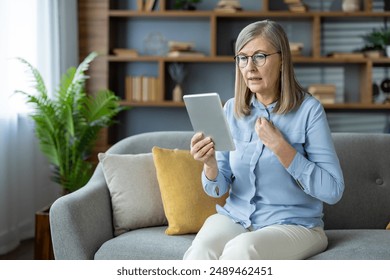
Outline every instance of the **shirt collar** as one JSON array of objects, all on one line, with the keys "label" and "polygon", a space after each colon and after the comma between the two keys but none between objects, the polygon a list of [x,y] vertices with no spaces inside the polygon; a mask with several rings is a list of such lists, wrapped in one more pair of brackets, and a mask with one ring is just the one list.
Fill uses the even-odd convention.
[{"label": "shirt collar", "polygon": [[252,94],[252,97],[250,103],[251,106],[260,109],[273,109],[276,105],[278,101],[278,100],[272,103],[267,106],[258,101],[255,94]]}]

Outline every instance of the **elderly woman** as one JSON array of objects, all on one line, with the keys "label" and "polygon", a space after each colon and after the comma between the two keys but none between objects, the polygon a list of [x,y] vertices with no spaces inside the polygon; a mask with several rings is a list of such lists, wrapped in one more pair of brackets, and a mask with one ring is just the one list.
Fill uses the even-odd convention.
[{"label": "elderly woman", "polygon": [[275,22],[266,20],[253,23],[245,27],[238,36],[236,44],[236,73],[235,96],[225,104],[225,111],[236,146],[236,150],[231,152],[215,152],[213,140],[199,133],[195,134],[191,141],[191,153],[195,159],[204,163],[202,182],[206,193],[213,197],[219,197],[230,192],[224,207],[217,206],[217,214],[208,217],[183,259],[304,259],[324,251],[328,243],[323,227],[323,203],[334,204],[341,198],[344,188],[342,171],[335,151],[323,106],[313,97],[304,91],[295,78],[287,36],[281,26]]}]

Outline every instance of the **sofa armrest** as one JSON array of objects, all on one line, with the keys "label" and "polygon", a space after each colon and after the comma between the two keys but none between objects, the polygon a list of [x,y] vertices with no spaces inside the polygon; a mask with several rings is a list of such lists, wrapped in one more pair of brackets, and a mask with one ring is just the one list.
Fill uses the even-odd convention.
[{"label": "sofa armrest", "polygon": [[74,192],[59,198],[53,203],[50,209],[50,223],[53,247],[55,259],[93,259],[96,252],[105,241],[113,238],[113,232],[111,202],[110,196],[100,164],[99,164],[89,182],[82,188]]}]

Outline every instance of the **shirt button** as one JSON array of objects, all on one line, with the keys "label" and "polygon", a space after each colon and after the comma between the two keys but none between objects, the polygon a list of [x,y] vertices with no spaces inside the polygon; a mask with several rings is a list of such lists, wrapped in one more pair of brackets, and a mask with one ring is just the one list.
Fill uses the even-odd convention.
[{"label": "shirt button", "polygon": [[375,180],[377,181],[375,181],[377,185],[382,185],[383,183],[383,179],[379,178],[377,179]]}]

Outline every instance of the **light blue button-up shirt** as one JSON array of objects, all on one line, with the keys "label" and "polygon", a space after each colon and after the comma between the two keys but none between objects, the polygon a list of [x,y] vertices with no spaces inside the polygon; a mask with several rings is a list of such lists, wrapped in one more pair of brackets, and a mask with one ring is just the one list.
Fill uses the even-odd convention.
[{"label": "light blue button-up shirt", "polygon": [[[236,151],[226,152],[215,152],[219,170],[218,177],[214,181],[208,180],[203,171],[202,180],[205,192],[210,196],[219,197],[230,191],[224,207],[217,205],[217,212],[228,216],[245,227],[261,228],[273,224],[292,224],[301,225],[309,228],[323,226],[323,202],[334,204],[341,198],[344,188],[344,182],[341,168],[334,147],[325,112],[320,102],[308,94],[299,108],[287,114],[276,114],[272,112],[276,102],[266,107],[254,97],[251,102],[251,115],[237,119],[234,115],[234,98],[228,100],[224,107],[236,147]],[[295,148],[297,152],[289,167],[285,168],[271,150],[264,146],[255,131],[255,123],[258,117],[264,117],[271,121],[282,133],[287,141]]]}]

